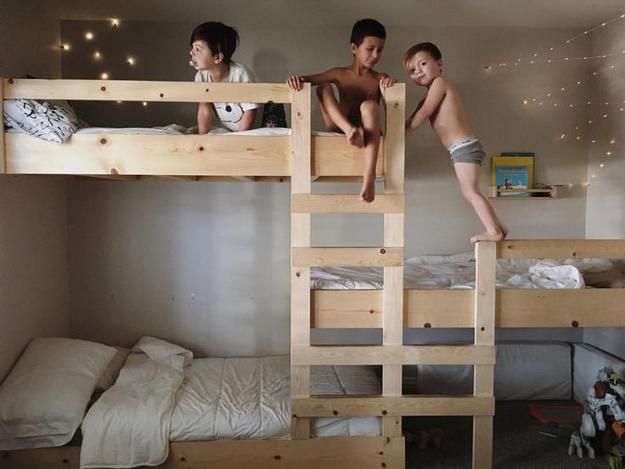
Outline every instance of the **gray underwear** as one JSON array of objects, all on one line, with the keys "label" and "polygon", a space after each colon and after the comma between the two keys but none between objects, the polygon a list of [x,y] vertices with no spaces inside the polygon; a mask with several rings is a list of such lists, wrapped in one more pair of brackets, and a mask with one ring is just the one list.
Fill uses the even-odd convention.
[{"label": "gray underwear", "polygon": [[474,139],[465,144],[453,145],[450,153],[451,159],[453,163],[472,163],[481,165],[485,155],[485,153],[481,144],[478,139]]}]

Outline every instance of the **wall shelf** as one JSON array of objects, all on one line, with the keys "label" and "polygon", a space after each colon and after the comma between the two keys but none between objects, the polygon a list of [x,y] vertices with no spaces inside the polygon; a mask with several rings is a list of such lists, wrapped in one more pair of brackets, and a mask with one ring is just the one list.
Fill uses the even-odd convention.
[{"label": "wall shelf", "polygon": [[502,189],[495,186],[489,186],[489,199],[520,200],[534,200],[549,199],[558,197],[558,190],[559,186],[553,185],[551,186],[547,186],[543,188],[538,188],[522,190],[516,189]]}]

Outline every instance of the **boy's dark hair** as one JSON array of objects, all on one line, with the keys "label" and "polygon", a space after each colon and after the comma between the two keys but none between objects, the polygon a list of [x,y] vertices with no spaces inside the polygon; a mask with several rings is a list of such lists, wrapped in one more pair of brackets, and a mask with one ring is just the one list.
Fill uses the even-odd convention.
[{"label": "boy's dark hair", "polygon": [[386,39],[386,31],[384,26],[376,20],[372,19],[360,19],[353,25],[350,42],[358,46],[364,41],[365,37],[370,36],[382,39]]},{"label": "boy's dark hair", "polygon": [[416,54],[421,51],[427,52],[436,60],[441,60],[442,56],[441,52],[438,47],[434,44],[430,42],[423,42],[412,46],[405,52],[404,57],[404,65]]},{"label": "boy's dark hair", "polygon": [[191,34],[190,43],[200,40],[205,42],[213,54],[223,53],[223,59],[224,63],[229,64],[232,56],[239,42],[239,35],[235,29],[220,22],[206,22],[197,26]]}]

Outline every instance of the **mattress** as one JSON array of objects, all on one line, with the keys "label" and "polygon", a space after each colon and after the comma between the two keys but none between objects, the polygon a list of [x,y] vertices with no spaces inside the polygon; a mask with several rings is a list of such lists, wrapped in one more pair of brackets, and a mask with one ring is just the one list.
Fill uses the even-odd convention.
[{"label": "mattress", "polygon": [[[605,259],[497,259],[497,288],[584,288],[587,284],[585,277],[589,279],[590,286],[605,287],[624,287],[625,269],[616,261]],[[404,270],[404,289],[473,289],[475,285],[475,260],[473,252],[448,256],[420,256],[406,259]],[[334,267],[311,269],[311,289],[381,289],[383,285],[383,269],[378,267]]]},{"label": "mattress", "polygon": [[[517,343],[501,343],[496,345],[496,358],[494,392],[497,400],[524,400],[571,399],[571,348],[568,343],[550,342],[519,342]],[[473,394],[473,366],[465,365],[418,365],[416,379],[418,394],[441,394],[450,395]]]},{"label": "mattress", "polygon": [[[200,440],[274,438],[285,437],[289,432],[291,414],[290,409],[289,372],[290,363],[288,355],[250,358],[216,358],[196,359],[185,371],[185,378],[176,396],[176,404],[172,417],[170,435],[170,441],[187,441]],[[312,395],[378,394],[382,391],[373,367],[324,367],[311,367]],[[318,436],[349,436],[360,435],[373,436],[381,434],[379,419],[374,417],[357,418],[313,418],[313,435]]]}]

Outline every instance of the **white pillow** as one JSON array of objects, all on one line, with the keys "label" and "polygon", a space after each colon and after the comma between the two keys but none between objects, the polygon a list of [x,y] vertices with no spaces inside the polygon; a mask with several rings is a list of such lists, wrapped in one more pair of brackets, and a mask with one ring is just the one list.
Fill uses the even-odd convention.
[{"label": "white pillow", "polygon": [[70,441],[83,419],[90,397],[94,390],[96,382],[116,353],[116,348],[81,340],[61,338],[37,338],[32,340],[0,388],[0,450],[60,446]]},{"label": "white pillow", "polygon": [[50,142],[59,143],[66,142],[79,127],[79,122],[75,113],[66,101],[46,102],[40,102],[29,99],[13,99],[4,101],[4,123],[9,128],[14,128]]}]

